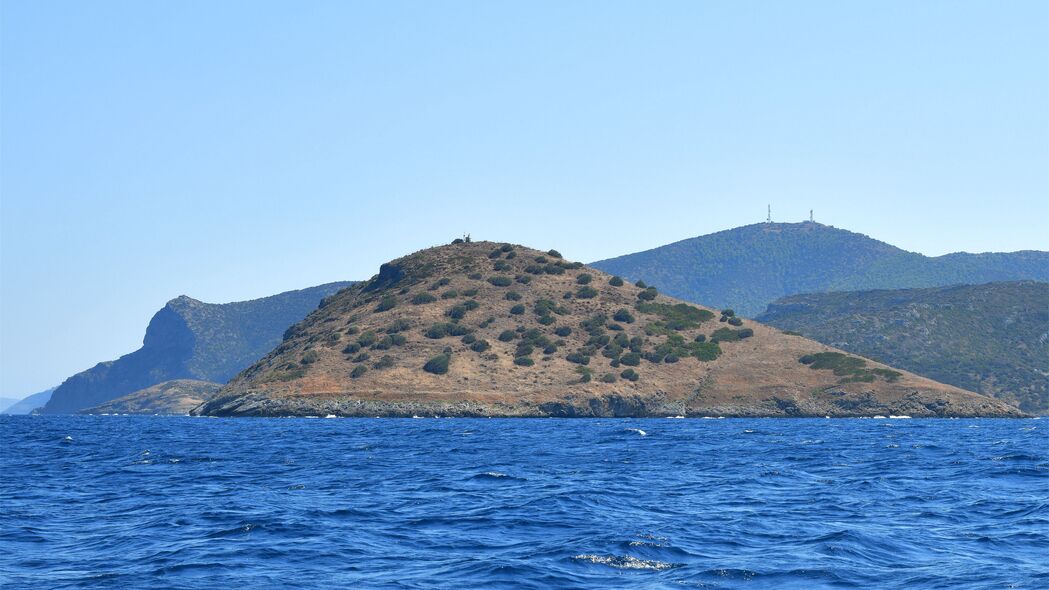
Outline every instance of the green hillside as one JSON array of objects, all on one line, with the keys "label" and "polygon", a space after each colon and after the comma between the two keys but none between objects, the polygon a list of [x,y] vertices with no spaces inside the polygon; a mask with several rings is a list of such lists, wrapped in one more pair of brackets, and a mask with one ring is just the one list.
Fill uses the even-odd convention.
[{"label": "green hillside", "polygon": [[906,251],[863,235],[812,222],[756,224],[680,241],[651,250],[595,262],[592,266],[613,274],[658,285],[668,295],[719,308],[731,308],[745,316],[758,315],[770,303],[783,296],[813,292],[933,287],[955,284],[972,284],[996,281],[1029,280],[1049,281],[1049,253],[1037,251],[975,254],[961,253],[932,257]]},{"label": "green hillside", "polygon": [[316,309],[321,299],[351,285],[348,281],[293,291],[255,300],[222,304],[209,304],[184,296],[171,300],[150,320],[141,348],[116,360],[104,362],[71,377],[57,387],[41,413],[74,413],[162,382],[178,379],[192,379],[223,383],[280,343],[284,330]]},{"label": "green hillside", "polygon": [[1049,283],[1022,281],[921,289],[885,290],[798,295],[777,300],[756,320],[812,338],[825,344],[911,371],[944,383],[994,396],[1019,406],[1024,412],[1049,414]]}]

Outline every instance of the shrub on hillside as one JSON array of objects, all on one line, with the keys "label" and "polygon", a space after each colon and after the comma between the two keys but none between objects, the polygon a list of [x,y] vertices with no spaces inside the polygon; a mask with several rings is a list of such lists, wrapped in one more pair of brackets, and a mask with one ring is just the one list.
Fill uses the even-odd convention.
[{"label": "shrub on hillside", "polygon": [[511,285],[513,280],[508,277],[504,276],[493,276],[488,279],[489,283],[495,286],[502,287],[506,287]]},{"label": "shrub on hillside", "polygon": [[517,304],[512,306],[509,313],[513,315],[522,315],[525,311],[525,306],[522,304]]},{"label": "shrub on hillside", "polygon": [[446,300],[451,299],[457,298],[459,294],[456,290],[447,290],[441,294],[441,298]]},{"label": "shrub on hillside", "polygon": [[623,364],[629,366],[639,366],[641,359],[641,355],[636,352],[631,352],[621,356],[619,360]]},{"label": "shrub on hillside", "polygon": [[487,351],[490,347],[490,345],[487,341],[482,339],[483,340],[477,340],[473,342],[469,345],[471,350],[479,353]]},{"label": "shrub on hillside", "polygon": [[388,368],[393,367],[395,363],[393,357],[388,355],[384,355],[379,361],[374,364],[374,368],[379,370]]},{"label": "shrub on hillside", "polygon": [[471,344],[476,341],[476,337],[472,334],[467,334],[461,338],[461,342],[468,345]]},{"label": "shrub on hillside", "polygon": [[423,370],[429,373],[440,375],[445,374],[448,372],[450,361],[450,354],[441,354],[429,359],[423,366]]},{"label": "shrub on hillside", "polygon": [[508,260],[512,260],[512,259],[516,258],[517,254],[516,251],[511,251],[506,254],[505,258]]},{"label": "shrub on hillside", "polygon": [[580,285],[587,285],[591,283],[593,276],[587,273],[582,273],[576,278],[576,283]]},{"label": "shrub on hillside", "polygon": [[557,250],[552,249],[547,252],[547,255],[551,256],[551,257],[559,259],[563,257],[562,256]]},{"label": "shrub on hillside", "polygon": [[731,317],[728,319],[728,323],[733,326],[741,326],[743,322],[740,318],[736,317]]},{"label": "shrub on hillside", "polygon": [[546,326],[551,325],[557,321],[552,315],[546,314],[548,315],[543,315],[539,317],[538,322],[542,325]]},{"label": "shrub on hillside", "polygon": [[609,279],[608,283],[612,286],[619,287],[624,285],[624,282],[622,278],[618,276],[614,276]]},{"label": "shrub on hillside", "polygon": [[601,378],[602,383],[615,383],[617,379],[613,373],[605,373]]},{"label": "shrub on hillside", "polygon": [[361,345],[356,342],[352,342],[343,347],[342,353],[349,355],[358,353],[361,349]]},{"label": "shrub on hillside", "polygon": [[358,339],[358,343],[363,347],[368,347],[374,344],[378,340],[376,333],[372,331],[366,331],[360,335]]},{"label": "shrub on hillside", "polygon": [[533,359],[529,357],[525,356],[519,356],[514,358],[514,364],[520,366],[529,367],[535,364]]},{"label": "shrub on hillside", "polygon": [[477,288],[472,288],[464,290],[460,293],[465,297],[472,297],[476,296],[479,291]]},{"label": "shrub on hillside", "polygon": [[648,285],[642,280],[638,280],[635,284],[635,286],[644,289],[648,287]]},{"label": "shrub on hillside", "polygon": [[505,299],[511,301],[518,301],[522,299],[522,295],[515,291],[510,291],[505,294]]},{"label": "shrub on hillside", "polygon": [[376,312],[383,312],[394,308],[397,304],[397,300],[395,296],[387,295],[382,297],[379,303],[375,309]]},{"label": "shrub on hillside", "polygon": [[391,323],[384,331],[388,334],[393,334],[404,331],[410,328],[411,325],[410,322],[404,319],[398,319]]},{"label": "shrub on hillside", "polygon": [[571,328],[567,326],[561,326],[553,330],[555,334],[560,337],[565,337],[569,336],[572,332]]},{"label": "shrub on hillside", "polygon": [[737,333],[740,339],[744,339],[753,336],[754,332],[752,328],[744,328],[737,331]]},{"label": "shrub on hillside", "polygon": [[513,246],[511,244],[505,243],[500,246],[500,250],[505,253],[509,253],[513,250]]},{"label": "shrub on hillside", "polygon": [[515,278],[516,282],[527,285],[531,282],[531,277],[530,277],[526,275],[521,275]]},{"label": "shrub on hillside", "polygon": [[483,277],[482,273],[476,272],[468,275],[468,279],[469,278],[473,280],[481,280]]},{"label": "shrub on hillside", "polygon": [[733,309],[723,309],[721,312],[722,315],[726,317],[732,317],[736,314],[735,313]]},{"label": "shrub on hillside", "polygon": [[565,356],[566,360],[573,363],[581,365],[588,365],[590,361],[590,357],[588,355],[577,352],[572,352]]},{"label": "shrub on hillside", "polygon": [[626,309],[618,309],[613,316],[613,318],[615,321],[629,324],[634,322],[635,320],[634,316]]},{"label": "shrub on hillside", "polygon": [[711,342],[717,343],[724,342],[737,342],[740,338],[738,332],[729,328],[718,328],[711,336]]},{"label": "shrub on hillside", "polygon": [[411,298],[411,303],[415,305],[420,305],[430,303],[437,301],[436,297],[428,293],[420,293]]},{"label": "shrub on hillside", "polygon": [[502,253],[502,251],[498,249],[491,251],[488,256],[491,259],[495,259],[501,257]]},{"label": "shrub on hillside", "polygon": [[350,377],[355,379],[360,377],[367,372],[367,367],[361,363],[360,365],[356,365],[350,374]]},{"label": "shrub on hillside", "polygon": [[592,299],[598,295],[598,291],[592,287],[587,285],[579,288],[575,293],[575,297],[579,299]]},{"label": "shrub on hillside", "polygon": [[497,260],[493,266],[493,270],[498,271],[504,271],[510,268],[510,264],[502,260]]},{"label": "shrub on hillside", "polygon": [[634,382],[639,381],[639,374],[631,368],[629,368],[620,373],[620,377],[627,380]]},{"label": "shrub on hillside", "polygon": [[659,292],[653,287],[649,287],[637,294],[638,298],[644,301],[651,301],[655,299]]},{"label": "shrub on hillside", "polygon": [[512,340],[516,337],[516,333],[512,330],[505,330],[498,335],[498,340],[502,342],[508,342]]}]

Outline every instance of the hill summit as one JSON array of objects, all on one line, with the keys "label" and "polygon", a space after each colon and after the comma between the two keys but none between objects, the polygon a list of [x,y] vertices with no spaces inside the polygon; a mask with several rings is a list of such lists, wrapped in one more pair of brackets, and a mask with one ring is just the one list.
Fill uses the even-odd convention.
[{"label": "hill summit", "polygon": [[795,223],[758,223],[684,240],[645,251],[594,262],[593,267],[631,279],[640,279],[660,285],[666,293],[690,301],[723,307],[732,307],[743,316],[754,317],[763,312],[768,304],[784,296],[805,293],[878,289],[920,288],[999,281],[1032,280],[1049,281],[1049,252],[1027,251],[1008,253],[957,253],[936,257],[910,252],[861,234],[814,222]]},{"label": "hill summit", "polygon": [[718,311],[668,298],[644,283],[634,284],[563,258],[555,251],[543,252],[511,244],[457,241],[453,244],[424,250],[382,265],[377,276],[325,298],[319,308],[286,332],[282,344],[232,380],[193,413],[210,415],[473,416],[673,416],[678,415],[797,416],[904,414],[911,415],[1006,416],[1020,413],[1002,402],[890,368],[736,316],[732,310]]}]

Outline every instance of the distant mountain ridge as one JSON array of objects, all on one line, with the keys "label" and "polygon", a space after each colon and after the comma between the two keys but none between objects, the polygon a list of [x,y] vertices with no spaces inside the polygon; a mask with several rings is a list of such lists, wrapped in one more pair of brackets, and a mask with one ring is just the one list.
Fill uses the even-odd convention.
[{"label": "distant mountain ridge", "polygon": [[864,235],[813,222],[754,224],[681,241],[645,251],[595,262],[590,266],[634,280],[640,279],[659,286],[668,295],[714,307],[731,308],[744,316],[755,316],[764,311],[768,304],[784,296],[814,292],[934,287],[955,284],[973,284],[1000,281],[1030,280],[1049,281],[1049,252],[1035,251],[972,254],[957,253],[934,257],[906,251]]},{"label": "distant mountain ridge", "polygon": [[43,406],[46,404],[55,388],[53,387],[48,389],[25,397],[4,409],[1,413],[12,415],[29,414],[34,410]]},{"label": "distant mountain ridge", "polygon": [[116,360],[103,362],[66,380],[53,393],[41,413],[74,413],[162,382],[177,379],[191,379],[223,383],[280,343],[284,330],[300,320],[317,307],[323,298],[352,285],[352,282],[337,282],[253,300],[223,304],[208,304],[183,295],[168,302],[150,321],[141,348]]},{"label": "distant mountain ridge", "polygon": [[757,320],[784,329],[799,333],[822,343],[920,374],[935,380],[1000,398],[1030,413],[1049,414],[1049,283],[1024,281],[903,290],[883,290],[796,295],[775,301]]}]

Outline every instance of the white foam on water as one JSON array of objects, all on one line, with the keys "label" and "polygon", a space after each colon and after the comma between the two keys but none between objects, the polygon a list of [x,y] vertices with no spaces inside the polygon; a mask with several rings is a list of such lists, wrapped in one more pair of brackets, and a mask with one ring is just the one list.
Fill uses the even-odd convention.
[{"label": "white foam on water", "polygon": [[647,436],[647,434],[644,430],[633,428],[628,428],[627,431],[637,432],[640,436]]},{"label": "white foam on water", "polygon": [[907,415],[890,415],[889,418],[892,419],[911,419],[911,416]]},{"label": "white foam on water", "polygon": [[329,414],[324,417],[327,419],[333,419],[339,417],[333,414]]},{"label": "white foam on water", "polygon": [[886,419],[886,416],[878,415],[873,416],[874,419]]},{"label": "white foam on water", "polygon": [[682,415],[677,415],[675,416],[668,416],[665,418],[670,419],[683,419],[686,417]]},{"label": "white foam on water", "polygon": [[648,570],[659,571],[674,568],[673,564],[652,560],[646,560],[640,559],[630,556],[605,556],[589,554],[581,554],[573,557],[573,559],[611,567],[619,569]]}]

